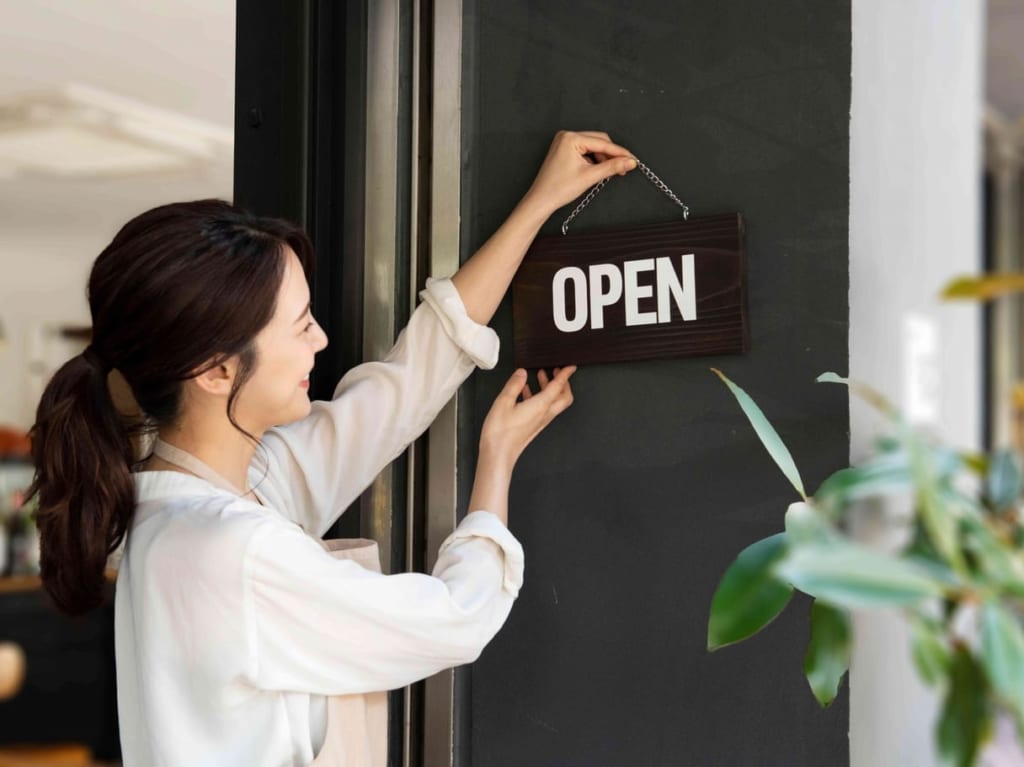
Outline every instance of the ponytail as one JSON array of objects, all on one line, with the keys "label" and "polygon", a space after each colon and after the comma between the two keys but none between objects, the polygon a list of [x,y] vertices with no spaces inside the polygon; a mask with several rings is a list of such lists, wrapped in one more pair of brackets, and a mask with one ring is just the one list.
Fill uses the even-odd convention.
[{"label": "ponytail", "polygon": [[57,607],[69,615],[80,615],[103,604],[107,557],[117,549],[127,532],[135,507],[134,487],[130,473],[133,451],[129,433],[113,402],[107,381],[110,368],[90,345],[86,351],[63,364],[46,386],[37,410],[36,421],[30,432],[35,473],[27,498],[38,495],[36,518],[40,539],[40,573],[43,585]]}]

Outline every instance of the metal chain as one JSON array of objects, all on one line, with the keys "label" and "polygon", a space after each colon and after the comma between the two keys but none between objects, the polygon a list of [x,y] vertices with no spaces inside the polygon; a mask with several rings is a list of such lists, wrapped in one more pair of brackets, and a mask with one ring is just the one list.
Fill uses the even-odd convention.
[{"label": "metal chain", "polygon": [[[688,219],[689,209],[664,182],[653,173],[648,166],[638,160],[638,167],[651,182],[674,202],[682,208],[684,220]],[[593,186],[565,220],[562,224],[561,229],[563,235],[567,235],[567,228],[569,224],[593,199],[604,187],[609,179],[607,178]]]}]

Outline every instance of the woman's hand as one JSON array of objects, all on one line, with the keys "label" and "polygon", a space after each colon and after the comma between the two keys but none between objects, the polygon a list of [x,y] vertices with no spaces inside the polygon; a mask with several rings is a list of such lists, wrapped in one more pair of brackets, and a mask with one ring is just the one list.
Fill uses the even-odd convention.
[{"label": "woman's hand", "polygon": [[508,511],[508,490],[514,465],[525,448],[556,416],[570,406],[573,400],[569,379],[576,370],[575,365],[557,369],[551,380],[543,370],[538,371],[539,393],[533,394],[529,387],[525,370],[519,369],[512,376],[496,399],[483,424],[475,479],[470,504],[470,511],[483,509],[492,512],[507,525]]},{"label": "woman's hand", "polygon": [[537,376],[541,391],[533,395],[527,382],[526,370],[519,369],[511,376],[492,406],[482,426],[480,449],[481,455],[490,457],[511,469],[527,445],[559,414],[572,404],[573,396],[569,380],[576,370],[575,365],[556,369],[554,377],[550,379],[544,370],[539,370]]},{"label": "woman's hand", "polygon": [[533,183],[524,198],[542,209],[548,215],[577,198],[595,184],[615,174],[623,175],[637,167],[637,161],[628,150],[612,142],[607,133],[596,131],[559,131],[555,136],[547,155]]}]

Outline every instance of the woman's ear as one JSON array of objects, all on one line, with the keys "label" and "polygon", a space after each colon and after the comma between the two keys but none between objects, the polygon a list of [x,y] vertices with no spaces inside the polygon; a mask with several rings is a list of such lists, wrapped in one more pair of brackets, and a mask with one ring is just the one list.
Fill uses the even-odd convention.
[{"label": "woman's ear", "polygon": [[235,377],[237,369],[237,357],[232,357],[213,366],[191,379],[201,391],[211,395],[227,397],[230,393]]}]

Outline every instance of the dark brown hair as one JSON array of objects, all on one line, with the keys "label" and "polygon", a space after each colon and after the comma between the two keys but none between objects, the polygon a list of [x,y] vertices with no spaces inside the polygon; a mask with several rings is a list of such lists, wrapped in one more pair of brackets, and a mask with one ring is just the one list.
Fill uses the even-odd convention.
[{"label": "dark brown hair", "polygon": [[[37,522],[40,536],[40,568],[43,585],[59,610],[77,616],[103,604],[105,563],[126,536],[136,507],[132,471],[136,459],[133,442],[180,417],[183,382],[238,354],[240,368],[227,403],[228,419],[243,433],[233,416],[233,403],[256,367],[255,337],[272,319],[285,267],[286,245],[296,253],[309,280],[313,272],[313,248],[305,232],[281,219],[258,217],[218,199],[161,205],[128,221],[96,259],[89,278],[88,295],[92,320],[91,350],[64,363],[45,387],[30,434],[35,472],[27,497],[38,496]],[[143,417],[133,420],[115,406],[107,380],[109,369],[118,371],[131,390]]]}]

